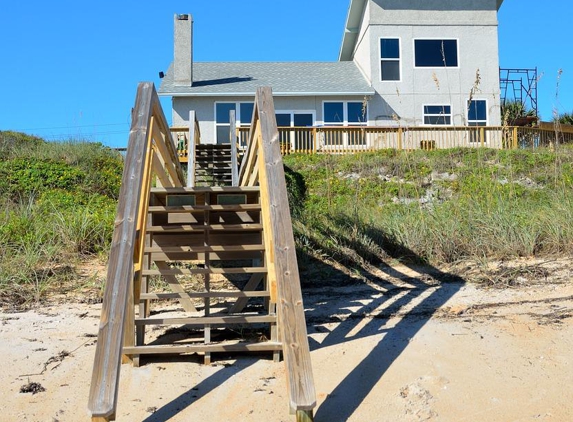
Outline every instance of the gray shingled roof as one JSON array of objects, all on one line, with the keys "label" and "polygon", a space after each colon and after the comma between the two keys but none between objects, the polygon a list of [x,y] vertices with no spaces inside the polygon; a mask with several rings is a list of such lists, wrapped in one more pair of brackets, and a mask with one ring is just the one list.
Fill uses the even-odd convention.
[{"label": "gray shingled roof", "polygon": [[176,86],[173,82],[173,74],[171,65],[162,81],[159,89],[159,94],[176,96],[181,95],[197,96],[252,95],[256,92],[257,87],[266,86],[272,87],[274,95],[373,95],[374,91],[354,63],[350,62],[195,62],[193,68],[193,86]]}]

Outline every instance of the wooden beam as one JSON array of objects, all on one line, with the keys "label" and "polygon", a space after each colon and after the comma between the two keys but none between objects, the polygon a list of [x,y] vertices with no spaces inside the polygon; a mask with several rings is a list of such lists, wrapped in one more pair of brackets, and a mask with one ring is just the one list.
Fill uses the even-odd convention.
[{"label": "wooden beam", "polygon": [[152,299],[156,300],[163,299],[190,298],[230,298],[269,297],[269,291],[218,291],[210,290],[212,291],[199,292],[177,293],[141,293],[141,299]]},{"label": "wooden beam", "polygon": [[143,346],[137,347],[125,348],[124,353],[141,354],[172,354],[193,353],[216,352],[249,352],[276,351],[282,349],[282,343],[268,341],[257,343],[231,342],[219,344],[199,344]]},{"label": "wooden beam", "polygon": [[[182,294],[186,293],[184,289],[174,275],[165,274],[163,277],[168,284],[171,289],[174,293]],[[197,310],[189,297],[180,297],[179,301],[184,310],[188,312],[196,312]],[[160,271],[164,271],[170,269],[169,265],[165,262],[161,261],[155,261],[156,265]]]},{"label": "wooden beam", "polygon": [[151,318],[136,318],[135,323],[138,325],[188,325],[192,326],[215,325],[251,324],[276,322],[276,316],[270,315],[240,316],[233,315],[231,316],[215,316],[203,317],[161,318],[157,317]]},{"label": "wooden beam", "polygon": [[[283,346],[283,351],[287,372],[290,406],[293,411],[311,411],[316,405],[316,395],[313,378],[299,274],[287,193],[274,107],[270,88],[258,88],[255,102],[259,115],[262,144],[259,153],[266,181],[261,186],[261,197],[267,197],[269,206],[261,208],[264,214],[268,213],[267,218],[271,227],[265,227],[265,234],[272,230],[274,241],[274,264],[278,293],[277,312],[279,316],[279,329]],[[270,275],[271,268],[268,261],[266,263]]]}]

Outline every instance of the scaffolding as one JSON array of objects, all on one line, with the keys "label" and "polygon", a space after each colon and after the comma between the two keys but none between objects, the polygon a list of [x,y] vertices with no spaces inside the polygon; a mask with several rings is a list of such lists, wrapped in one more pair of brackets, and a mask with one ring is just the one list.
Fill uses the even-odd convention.
[{"label": "scaffolding", "polygon": [[537,67],[532,69],[520,69],[500,68],[500,78],[501,100],[502,105],[508,102],[519,102],[527,109],[535,111],[535,116],[539,116],[538,111],[538,74]]}]

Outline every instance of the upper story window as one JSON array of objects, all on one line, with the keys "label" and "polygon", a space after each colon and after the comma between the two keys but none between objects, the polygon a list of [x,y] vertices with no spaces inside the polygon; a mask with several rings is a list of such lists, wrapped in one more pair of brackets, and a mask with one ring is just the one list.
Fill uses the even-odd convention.
[{"label": "upper story window", "polygon": [[469,100],[468,103],[468,126],[487,126],[487,104],[486,100]]},{"label": "upper story window", "polygon": [[236,113],[237,126],[246,126],[250,125],[253,113],[254,103],[246,102],[218,102],[215,104],[216,138],[218,144],[230,142],[230,111],[234,110]]},{"label": "upper story window", "polygon": [[366,103],[360,102],[341,101],[337,102],[323,102],[323,120],[325,125],[361,125],[367,123],[367,107]]},{"label": "upper story window", "polygon": [[381,81],[400,81],[400,40],[396,38],[380,38],[380,56],[381,62],[380,67],[381,77]]},{"label": "upper story window", "polygon": [[457,40],[453,39],[419,39],[414,40],[415,58],[415,67],[458,67],[458,53]]},{"label": "upper story window", "polygon": [[451,105],[424,105],[424,125],[451,125],[452,120]]}]

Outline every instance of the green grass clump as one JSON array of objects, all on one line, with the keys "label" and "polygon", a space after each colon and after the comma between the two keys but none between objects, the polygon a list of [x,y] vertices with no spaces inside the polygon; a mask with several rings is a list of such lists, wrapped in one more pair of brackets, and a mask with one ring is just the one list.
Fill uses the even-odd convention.
[{"label": "green grass clump", "polygon": [[0,132],[0,213],[0,304],[21,305],[41,299],[46,291],[52,291],[63,286],[75,276],[75,265],[86,257],[102,256],[108,251],[111,240],[117,200],[122,175],[123,161],[118,153],[99,144],[83,142],[68,142],[48,143],[38,138],[14,132]]},{"label": "green grass clump", "polygon": [[556,150],[524,150],[458,149],[414,152],[388,151],[350,155],[285,156],[285,164],[305,179],[307,190],[303,213],[299,213],[295,226],[299,250],[306,255],[322,256],[350,265],[360,266],[392,258],[422,262],[438,265],[466,259],[500,259],[530,256],[564,255],[573,250],[573,231],[571,223],[573,215],[573,149],[566,147]]}]

